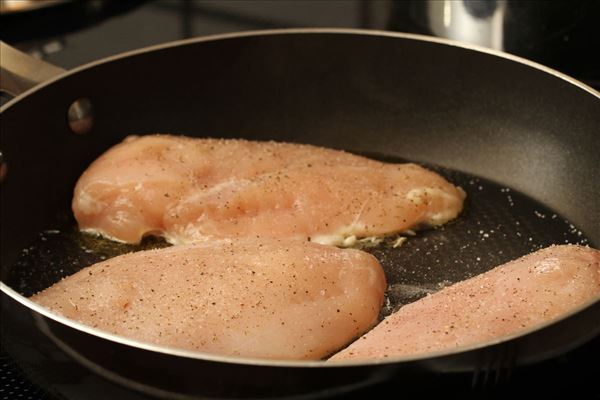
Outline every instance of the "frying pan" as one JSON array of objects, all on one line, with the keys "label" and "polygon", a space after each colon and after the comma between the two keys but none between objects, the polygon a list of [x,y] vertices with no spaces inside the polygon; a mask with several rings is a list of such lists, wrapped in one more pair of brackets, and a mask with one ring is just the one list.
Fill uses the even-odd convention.
[{"label": "frying pan", "polygon": [[[335,364],[241,359],[159,347],[108,334],[59,317],[29,301],[26,297],[91,263],[134,248],[110,244],[78,233],[68,207],[76,179],[93,159],[129,134],[174,133],[191,136],[238,137],[308,143],[342,149],[390,161],[412,160],[433,168],[463,187],[469,195],[463,216],[445,227],[420,233],[395,250],[386,242],[368,249],[381,260],[391,284],[385,313],[444,285],[472,276],[545,245],[568,242],[599,246],[600,219],[598,155],[600,151],[600,98],[597,92],[560,73],[519,58],[449,41],[408,34],[338,29],[298,29],[221,35],[177,42],[123,54],[64,72],[32,68],[45,78],[60,73],[13,99],[1,109],[1,145],[4,174],[1,185],[2,344],[33,379],[63,397],[82,392],[87,400],[109,396],[180,398],[218,397],[315,397],[342,393],[392,378],[406,387],[430,381],[437,374],[470,371],[475,381],[497,378],[503,370],[555,357],[599,336],[600,302],[597,298],[554,323],[546,323],[510,337],[467,348],[388,360]],[[33,82],[28,76],[4,71],[3,80],[12,82],[14,91]],[[159,241],[148,241],[146,247],[161,245]]]}]

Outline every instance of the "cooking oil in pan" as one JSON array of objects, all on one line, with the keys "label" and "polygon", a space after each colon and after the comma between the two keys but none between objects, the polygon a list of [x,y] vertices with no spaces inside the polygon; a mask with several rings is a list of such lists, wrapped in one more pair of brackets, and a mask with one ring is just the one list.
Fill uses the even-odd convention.
[{"label": "cooking oil in pan", "polygon": [[[490,181],[460,172],[431,165],[426,165],[468,192],[464,211],[457,219],[439,228],[416,232],[415,236],[389,237],[370,245],[363,245],[363,250],[370,252],[382,263],[389,284],[382,316],[387,315],[402,305],[408,303],[451,284],[479,274],[510,260],[552,244],[569,243],[587,245],[589,241],[580,231],[559,215],[541,204],[518,192]],[[66,210],[58,215],[56,225],[38,235],[37,239],[23,251],[17,262],[10,271],[6,283],[25,296],[29,296],[41,290],[89,265],[123,253],[168,246],[164,240],[157,238],[147,238],[139,245],[126,245],[91,235],[80,233],[70,212]],[[374,156],[370,154],[370,158],[377,158],[387,162],[406,162],[397,158]]]}]

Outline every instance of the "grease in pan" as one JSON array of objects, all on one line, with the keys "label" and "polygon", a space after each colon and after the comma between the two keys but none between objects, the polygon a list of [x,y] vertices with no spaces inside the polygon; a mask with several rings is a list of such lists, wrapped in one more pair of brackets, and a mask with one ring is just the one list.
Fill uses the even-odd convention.
[{"label": "grease in pan", "polygon": [[[489,230],[490,234],[484,231],[480,231],[481,239],[482,241],[491,234],[494,233],[494,230]],[[510,193],[509,195],[505,196],[508,200],[511,207],[514,206],[513,199],[513,198]],[[540,215],[545,215],[538,211],[536,209],[535,213],[536,217],[540,217]],[[481,191],[483,186],[479,185],[481,186],[476,186],[476,190]],[[377,253],[381,247],[380,245],[379,248],[372,249]],[[473,185],[474,180],[470,180],[468,184]],[[501,189],[501,193],[502,192],[508,191],[508,189]],[[428,232],[431,233],[436,234],[436,232]],[[518,196],[516,193],[514,197]],[[453,230],[454,227],[449,228]],[[480,259],[478,256],[478,260]],[[424,239],[427,240],[427,238]],[[464,243],[463,246],[464,248]]]}]

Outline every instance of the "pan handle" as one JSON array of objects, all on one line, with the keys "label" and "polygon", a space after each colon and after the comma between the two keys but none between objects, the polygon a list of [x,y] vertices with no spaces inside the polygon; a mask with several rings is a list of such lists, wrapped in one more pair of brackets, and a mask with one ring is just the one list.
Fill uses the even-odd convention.
[{"label": "pan handle", "polygon": [[[30,56],[0,41],[0,91],[7,93],[11,96],[15,97],[40,84],[64,73],[64,69]],[[69,108],[67,112],[67,119],[71,130],[77,134],[83,134],[87,133],[91,130],[93,123],[93,108],[88,98],[81,98],[74,101]],[[2,161],[0,151],[0,183],[6,172],[5,164]]]},{"label": "pan handle", "polygon": [[0,41],[0,90],[13,96],[17,96],[41,83],[46,81],[65,72],[66,70],[30,56]]}]

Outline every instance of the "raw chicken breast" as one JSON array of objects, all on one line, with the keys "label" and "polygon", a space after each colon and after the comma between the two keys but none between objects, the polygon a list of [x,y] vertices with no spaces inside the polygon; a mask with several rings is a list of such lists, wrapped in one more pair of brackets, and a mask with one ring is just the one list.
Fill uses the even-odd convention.
[{"label": "raw chicken breast", "polygon": [[386,283],[382,268],[374,257],[359,250],[338,248],[294,240],[249,239],[225,240],[179,246],[127,254],[88,267],[32,297],[34,301],[66,317],[100,329],[145,342],[185,349],[225,355],[272,359],[320,359],[339,349],[376,323],[382,302]]},{"label": "raw chicken breast", "polygon": [[414,164],[387,164],[339,151],[307,145],[236,140],[195,139],[163,135],[130,138],[106,152],[85,171],[76,186],[73,201],[73,211],[81,229],[98,233],[118,241],[137,243],[146,234],[162,235],[174,245],[210,239],[253,235],[276,238],[303,238],[325,244],[351,244],[355,237],[377,236],[399,232],[422,225],[440,225],[457,216],[462,209],[465,193],[438,175]]},{"label": "raw chicken breast", "polygon": [[167,211],[164,221],[167,227],[169,242],[182,243],[214,237],[239,237],[253,235],[268,237],[303,238],[320,243],[337,245],[352,244],[353,237],[379,236],[406,230],[417,224],[438,225],[455,217],[462,208],[463,197],[460,191],[440,177],[413,164],[390,165],[381,164],[378,168],[357,166],[339,166],[299,168],[262,175],[250,180],[234,180],[207,191],[195,192]]},{"label": "raw chicken breast", "polygon": [[600,251],[590,248],[571,245],[549,247],[505,264],[483,274],[451,286],[401,308],[347,348],[332,357],[331,361],[372,359],[404,356],[451,349],[462,346],[474,345],[520,332],[546,321],[550,321],[591,300],[600,296]]}]

